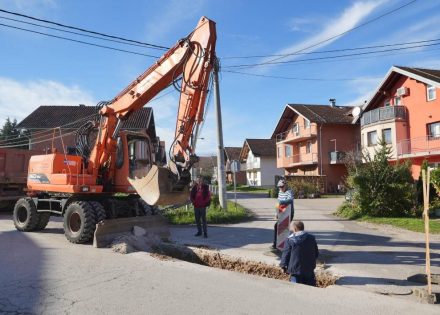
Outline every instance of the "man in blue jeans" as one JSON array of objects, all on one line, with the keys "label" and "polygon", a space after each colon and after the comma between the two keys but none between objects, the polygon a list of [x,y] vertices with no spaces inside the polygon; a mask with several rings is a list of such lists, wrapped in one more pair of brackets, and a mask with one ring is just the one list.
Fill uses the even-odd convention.
[{"label": "man in blue jeans", "polygon": [[290,226],[291,234],[286,241],[285,244],[281,259],[280,266],[286,273],[290,274],[291,278],[290,277],[291,282],[309,285],[316,286],[316,281],[314,271],[316,267],[316,260],[319,254],[318,247],[314,236],[304,231],[304,223],[301,221],[293,221]]},{"label": "man in blue jeans", "polygon": [[203,231],[203,237],[207,239],[207,229],[206,208],[210,205],[211,195],[209,190],[209,186],[203,182],[203,178],[199,175],[196,180],[195,184],[191,190],[190,197],[192,203],[194,207],[195,219],[197,227],[197,232],[194,236],[201,236]]}]

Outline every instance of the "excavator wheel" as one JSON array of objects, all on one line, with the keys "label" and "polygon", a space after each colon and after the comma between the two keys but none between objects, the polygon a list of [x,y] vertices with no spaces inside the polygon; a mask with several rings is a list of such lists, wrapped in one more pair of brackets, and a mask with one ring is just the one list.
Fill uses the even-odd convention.
[{"label": "excavator wheel", "polygon": [[106,219],[106,212],[104,207],[100,202],[96,201],[91,201],[88,203],[90,203],[95,213],[96,224]]},{"label": "excavator wheel", "polygon": [[76,201],[69,204],[64,214],[64,224],[63,224],[65,235],[68,240],[73,243],[86,243],[92,239],[95,228],[96,220],[95,216],[95,212],[92,206],[89,202],[83,201]]},{"label": "excavator wheel", "polygon": [[155,215],[158,213],[158,209],[157,206],[153,206],[146,203],[143,199],[139,198],[139,206],[141,210],[142,215]]},{"label": "excavator wheel", "polygon": [[41,212],[36,214],[38,214],[38,222],[35,228],[35,231],[39,231],[44,230],[48,223],[50,219],[50,212]]},{"label": "excavator wheel", "polygon": [[31,198],[20,198],[16,203],[14,207],[13,214],[13,221],[15,226],[17,230],[21,231],[26,232],[34,231],[39,221],[38,216],[37,210],[35,204]]}]

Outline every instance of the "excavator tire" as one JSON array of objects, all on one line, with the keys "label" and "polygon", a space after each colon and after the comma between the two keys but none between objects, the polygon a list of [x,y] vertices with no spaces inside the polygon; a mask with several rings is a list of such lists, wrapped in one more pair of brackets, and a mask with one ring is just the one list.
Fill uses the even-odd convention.
[{"label": "excavator tire", "polygon": [[89,242],[92,238],[94,233],[96,221],[95,216],[95,212],[92,206],[89,202],[83,201],[76,201],[69,204],[64,214],[63,223],[64,230],[66,238],[71,242],[79,244]]},{"label": "excavator tire", "polygon": [[36,214],[38,214],[38,222],[35,228],[35,231],[39,231],[44,230],[48,223],[50,219],[50,212],[41,212]]},{"label": "excavator tire", "polygon": [[38,215],[37,210],[35,204],[31,198],[22,198],[17,201],[14,207],[13,214],[13,221],[15,226],[17,230],[21,231],[26,232],[34,231],[38,223]]},{"label": "excavator tire", "polygon": [[157,206],[153,206],[146,203],[143,199],[139,198],[139,204],[142,214],[142,215],[146,216],[147,215],[155,215],[158,213],[158,209]]},{"label": "excavator tire", "polygon": [[106,219],[106,212],[104,207],[100,202],[96,201],[91,201],[88,203],[90,203],[94,211],[95,215],[96,223],[98,223]]}]

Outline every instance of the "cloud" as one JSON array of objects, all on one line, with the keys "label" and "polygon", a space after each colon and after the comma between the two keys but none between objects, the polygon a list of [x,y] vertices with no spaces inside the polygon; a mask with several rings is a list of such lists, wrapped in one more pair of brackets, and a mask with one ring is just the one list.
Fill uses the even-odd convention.
[{"label": "cloud", "polygon": [[52,9],[57,8],[58,4],[57,5],[57,0],[3,0],[2,3],[3,8],[8,8],[20,10],[24,10],[35,13],[36,10],[39,14],[42,10],[48,9]]},{"label": "cloud", "polygon": [[67,86],[59,82],[48,80],[39,80],[35,81],[21,82],[8,78],[0,77],[0,109],[1,107],[0,118],[2,122],[8,117],[15,118],[19,121],[28,115],[40,105],[71,105],[82,104],[91,105],[97,103],[90,93],[83,90],[77,85]]},{"label": "cloud", "polygon": [[362,105],[371,98],[376,89],[383,78],[365,76],[363,77],[358,77],[356,80],[350,81],[348,89],[353,92],[359,95],[359,96],[345,103],[345,105],[358,106]]},{"label": "cloud", "polygon": [[[199,16],[199,12],[203,9],[206,0],[171,0],[168,4],[164,5],[149,21],[146,27],[146,31],[145,38],[151,42],[155,42],[164,43],[164,38],[171,33],[177,30],[177,33],[181,33],[181,27],[182,23],[189,20],[190,21],[194,20],[194,17]],[[173,43],[177,42],[178,38],[175,38]],[[189,33],[188,29],[187,33]]]},{"label": "cloud", "polygon": [[[289,46],[277,52],[276,54],[289,54],[305,48],[344,32],[358,25],[363,19],[369,15],[378,7],[388,0],[379,0],[377,1],[359,1],[354,3],[343,11],[338,17],[332,18],[330,20],[323,28],[320,32],[298,43]],[[306,51],[314,51],[325,46],[326,46],[340,38],[341,37],[336,37],[312,48]],[[283,61],[292,60],[298,57],[296,56],[291,56],[283,59]],[[267,62],[273,59],[273,57],[261,59],[261,62]]]},{"label": "cloud", "polygon": [[311,32],[312,27],[310,26],[315,26],[319,20],[314,18],[295,17],[290,19],[287,23],[288,28],[293,32]]}]

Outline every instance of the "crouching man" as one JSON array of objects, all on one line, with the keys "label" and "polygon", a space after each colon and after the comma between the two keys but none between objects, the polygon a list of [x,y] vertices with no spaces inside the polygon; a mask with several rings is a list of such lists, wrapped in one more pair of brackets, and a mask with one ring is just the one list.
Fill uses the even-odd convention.
[{"label": "crouching man", "polygon": [[314,236],[304,231],[304,223],[301,221],[293,221],[290,225],[290,230],[292,233],[286,241],[282,255],[280,266],[283,270],[291,276],[290,280],[294,283],[298,283],[307,285],[316,286],[316,281],[314,271],[316,264],[316,260],[319,254],[317,243]]}]

